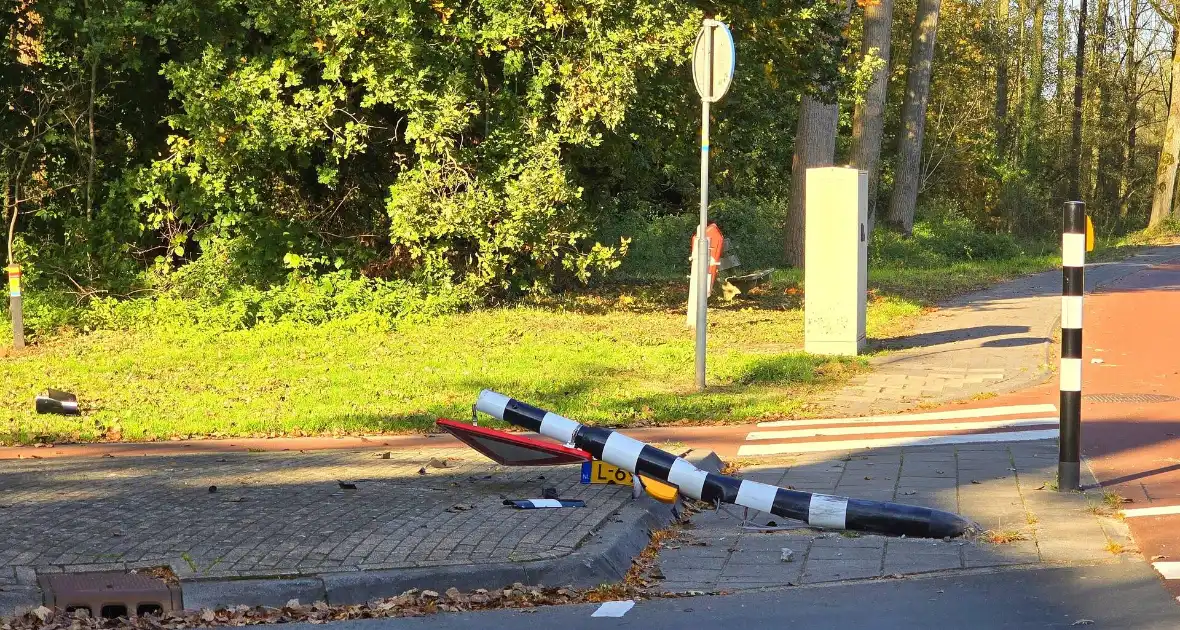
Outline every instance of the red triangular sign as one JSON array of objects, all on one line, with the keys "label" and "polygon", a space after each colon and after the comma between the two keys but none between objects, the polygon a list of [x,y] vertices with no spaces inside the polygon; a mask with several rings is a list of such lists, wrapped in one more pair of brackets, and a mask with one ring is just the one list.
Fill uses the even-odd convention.
[{"label": "red triangular sign", "polygon": [[461,423],[440,418],[437,422],[439,428],[451,434],[464,443],[500,464],[510,466],[547,466],[578,463],[592,459],[591,454],[583,450],[565,447],[554,443],[498,430]]}]

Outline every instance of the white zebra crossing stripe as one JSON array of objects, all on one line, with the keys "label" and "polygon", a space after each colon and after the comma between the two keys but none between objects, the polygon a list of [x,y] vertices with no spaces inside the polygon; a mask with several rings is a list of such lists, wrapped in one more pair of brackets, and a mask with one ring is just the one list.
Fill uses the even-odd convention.
[{"label": "white zebra crossing stripe", "polygon": [[856,417],[829,419],[789,420],[760,422],[757,426],[761,428],[808,426],[828,424],[846,424],[876,422],[898,422],[922,420],[943,420],[1021,415],[1040,413],[1053,413],[1057,411],[1056,406],[1051,404],[1039,404],[1037,405],[1019,405],[937,412],[893,415]]},{"label": "white zebra crossing stripe", "polygon": [[1027,431],[919,437],[901,437],[811,442],[742,445],[738,450],[738,456],[749,456],[815,452],[840,451],[901,446],[927,446],[1038,440],[1058,438],[1058,429]]},{"label": "white zebra crossing stripe", "polygon": [[1153,562],[1152,564],[1153,568],[1165,579],[1171,580],[1180,579],[1180,562],[1173,561],[1163,562]]},{"label": "white zebra crossing stripe", "polygon": [[1138,508],[1122,510],[1122,514],[1125,518],[1154,516],[1175,515],[1180,514],[1180,505],[1165,506],[1142,508]]},{"label": "white zebra crossing stripe", "polygon": [[1030,419],[934,424],[902,424],[865,427],[867,426],[834,427],[780,431],[751,432],[746,436],[748,441],[796,438],[803,437],[855,435],[888,433],[969,431],[976,430],[1016,427],[1056,425],[1060,422],[1056,416]]}]

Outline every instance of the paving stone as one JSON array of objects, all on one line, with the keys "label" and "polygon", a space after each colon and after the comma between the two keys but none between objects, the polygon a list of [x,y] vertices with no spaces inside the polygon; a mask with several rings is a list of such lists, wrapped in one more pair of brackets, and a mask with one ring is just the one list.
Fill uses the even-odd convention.
[{"label": "paving stone", "polygon": [[781,581],[765,582],[749,581],[745,578],[726,579],[720,586],[726,591],[735,590],[752,590],[768,588],[773,588],[779,586],[794,585],[798,582],[779,582]]},{"label": "paving stone", "polygon": [[[0,461],[6,504],[39,506],[52,496],[52,509],[23,510],[0,521],[0,577],[20,566],[61,567],[71,571],[107,570],[167,564],[183,576],[260,575],[356,570],[362,566],[407,562],[417,565],[536,559],[555,551],[566,555],[630,498],[629,487],[581,484],[577,465],[546,469],[541,483],[535,469],[503,469],[462,447],[431,453],[448,459],[453,466],[421,476],[416,473],[423,462],[420,453],[393,451],[390,459],[378,459],[373,452],[242,453],[124,458],[17,459]],[[516,511],[502,507],[500,495],[534,497],[542,484],[558,487],[561,494],[586,500],[586,509]],[[357,491],[340,491],[337,479],[357,480]],[[464,511],[451,510],[457,503],[475,507]],[[219,492],[206,492],[214,484]]]},{"label": "paving stone", "polygon": [[665,579],[670,582],[692,582],[696,583],[709,582],[717,582],[723,569],[720,565],[713,569],[706,570],[702,569],[670,571],[664,571]]},{"label": "paving stone", "polygon": [[1029,564],[1041,562],[1035,541],[1019,541],[1001,545],[994,545],[987,543],[969,544],[964,546],[963,551],[964,564],[968,568],[976,568],[1016,564]]},{"label": "paving stone", "polygon": [[862,548],[883,549],[890,539],[883,536],[850,533],[856,535],[828,534],[814,540],[812,544],[816,548],[830,548],[841,549]]},{"label": "paving stone", "polygon": [[957,481],[954,476],[934,477],[916,477],[907,475],[903,475],[898,481],[897,488],[898,491],[915,489],[952,489],[957,488]]},{"label": "paving stone", "polygon": [[960,549],[968,543],[957,541],[945,542],[941,540],[917,539],[903,539],[897,538],[888,540],[887,545],[887,555],[959,555]]},{"label": "paving stone", "polygon": [[736,564],[732,562],[726,566],[721,575],[724,584],[729,584],[735,577],[738,581],[771,583],[776,584],[798,583],[800,575],[803,569],[803,562],[797,560],[790,562],[778,562],[774,564]]},{"label": "paving stone", "polygon": [[876,559],[879,561],[884,551],[880,548],[845,548],[813,546],[807,556],[808,562],[811,563],[820,560],[866,561]]},{"label": "paving stone", "polygon": [[814,583],[877,577],[881,575],[881,560],[878,558],[874,560],[849,560],[813,562],[809,559],[800,578],[801,583]]},{"label": "paving stone", "polygon": [[673,593],[682,593],[690,591],[711,592],[717,589],[717,582],[671,581],[664,581],[656,589],[666,592]]},{"label": "paving stone", "polygon": [[884,573],[888,575],[896,573],[907,574],[958,569],[962,568],[962,561],[959,553],[949,554],[923,554],[907,555],[890,553],[886,555],[884,566]]}]

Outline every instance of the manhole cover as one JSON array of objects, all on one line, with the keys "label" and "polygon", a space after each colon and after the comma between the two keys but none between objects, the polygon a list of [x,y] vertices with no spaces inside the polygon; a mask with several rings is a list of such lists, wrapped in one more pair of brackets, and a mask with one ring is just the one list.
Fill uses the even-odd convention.
[{"label": "manhole cover", "polygon": [[1116,393],[1114,394],[1099,394],[1085,395],[1083,398],[1090,401],[1100,403],[1159,403],[1180,401],[1180,398],[1173,396],[1153,394]]},{"label": "manhole cover", "polygon": [[178,586],[144,573],[101,572],[97,573],[52,574],[39,576],[44,602],[48,607],[71,611],[79,609],[87,609],[92,617],[114,618],[182,610],[181,592]]}]

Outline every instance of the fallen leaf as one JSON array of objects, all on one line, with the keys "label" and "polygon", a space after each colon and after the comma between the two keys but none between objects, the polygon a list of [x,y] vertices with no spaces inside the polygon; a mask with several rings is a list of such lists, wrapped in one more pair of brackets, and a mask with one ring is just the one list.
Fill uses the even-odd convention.
[{"label": "fallen leaf", "polygon": [[390,459],[391,453],[392,452],[385,452],[378,456],[382,459]]},{"label": "fallen leaf", "polygon": [[420,475],[426,475],[427,471],[425,467],[421,467],[418,471],[419,476]]},{"label": "fallen leaf", "polygon": [[209,609],[205,609],[201,611],[200,619],[207,623],[213,622],[216,618],[216,614],[215,611]]}]

